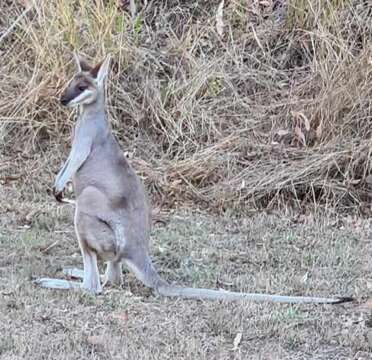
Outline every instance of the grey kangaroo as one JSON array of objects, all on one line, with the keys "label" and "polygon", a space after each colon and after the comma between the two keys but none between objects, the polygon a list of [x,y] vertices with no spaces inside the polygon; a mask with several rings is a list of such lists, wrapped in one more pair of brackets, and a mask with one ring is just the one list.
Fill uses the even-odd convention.
[{"label": "grey kangaroo", "polygon": [[215,290],[181,287],[170,285],[160,277],[155,269],[149,256],[149,248],[150,212],[142,182],[130,166],[111,131],[105,110],[105,81],[108,72],[110,56],[93,68],[75,54],[78,71],[62,94],[61,99],[62,105],[70,107],[80,105],[80,112],[75,129],[71,152],[56,178],[54,186],[54,195],[58,201],[63,201],[62,193],[68,181],[72,178],[76,200],[76,207],[74,220],[76,233],[83,258],[84,269],[82,284],[71,281],[45,278],[36,280],[36,283],[43,287],[64,289],[80,287],[94,294],[102,293],[102,288],[97,263],[97,255],[108,262],[102,285],[120,284],[122,274],[121,265],[123,261],[141,282],[163,296],[230,301],[237,300],[269,301],[291,303],[328,303],[333,304],[351,300],[347,298],[327,298],[286,296],[250,293],[243,293]]}]

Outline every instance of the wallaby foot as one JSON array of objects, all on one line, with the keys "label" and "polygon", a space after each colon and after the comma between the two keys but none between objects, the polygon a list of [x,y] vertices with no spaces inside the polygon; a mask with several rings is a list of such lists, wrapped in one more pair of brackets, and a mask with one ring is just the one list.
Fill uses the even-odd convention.
[{"label": "wallaby foot", "polygon": [[[44,278],[40,278],[33,281],[33,283],[39,286],[44,288],[64,290],[80,289],[81,285],[81,282],[72,281],[68,280],[60,279]],[[63,273],[70,278],[74,278],[81,279],[83,278],[83,270],[77,269],[67,268],[69,269],[63,269]]]},{"label": "wallaby foot", "polygon": [[82,251],[83,255],[84,269],[84,273],[83,282],[81,286],[84,290],[94,294],[98,294],[102,293],[102,287],[100,282],[100,278],[97,263],[97,255],[93,252]]},{"label": "wallaby foot", "polygon": [[[81,288],[89,292],[94,294],[98,294],[102,292],[102,288],[99,282],[93,280],[88,278],[86,282],[80,283],[82,282],[60,279],[44,278],[40,278],[33,281],[33,283],[39,286],[44,288],[64,290],[79,289]],[[84,270],[75,268],[63,268],[63,274],[68,277],[78,279],[84,279]]]},{"label": "wallaby foot", "polygon": [[63,271],[64,275],[69,276],[67,277],[73,278],[82,279],[83,283],[80,283],[80,287],[83,289],[95,294],[98,294],[102,292],[102,287],[94,281],[87,279],[87,282],[84,283],[84,274],[84,270],[75,268],[64,268]]},{"label": "wallaby foot", "polygon": [[97,278],[94,276],[89,275],[85,277],[82,284],[81,283],[81,288],[86,291],[93,294],[101,294],[103,290],[100,282],[99,277]]},{"label": "wallaby foot", "polygon": [[103,291],[101,284],[99,284],[88,282],[83,282],[81,285],[81,289],[82,289],[92,294],[97,295],[101,294]]},{"label": "wallaby foot", "polygon": [[71,281],[60,279],[45,278],[41,278],[33,281],[33,283],[41,287],[45,288],[63,290],[79,289],[80,288],[89,292],[93,294],[98,294],[102,293],[102,289],[101,285],[91,281],[81,283],[79,282]]},{"label": "wallaby foot", "polygon": [[41,278],[34,280],[33,283],[41,287],[45,288],[54,289],[65,290],[76,289],[80,288],[81,284],[80,282],[77,282],[60,279],[44,278]]},{"label": "wallaby foot", "polygon": [[106,270],[103,281],[103,287],[113,285],[119,285],[119,287],[122,283],[122,275],[121,262],[109,261],[107,264]]}]

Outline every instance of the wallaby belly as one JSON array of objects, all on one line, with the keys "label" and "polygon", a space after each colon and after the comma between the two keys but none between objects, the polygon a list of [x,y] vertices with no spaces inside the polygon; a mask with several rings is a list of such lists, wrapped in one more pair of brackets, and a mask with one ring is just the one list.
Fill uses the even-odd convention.
[{"label": "wallaby belly", "polygon": [[95,216],[104,221],[110,221],[120,223],[123,229],[129,248],[134,249],[140,245],[147,247],[148,243],[150,224],[150,215],[147,201],[141,180],[135,173],[124,156],[115,139],[94,146],[88,158],[77,172],[73,179],[74,189],[77,201],[77,205],[80,211],[91,216]]},{"label": "wallaby belly", "polygon": [[73,181],[76,197],[78,198],[84,189],[90,186],[94,186],[103,193],[114,208],[126,208],[129,206],[138,206],[143,199],[141,196],[141,191],[142,185],[139,179],[134,172],[114,139],[109,138],[105,141],[93,145],[91,152],[87,159],[75,175]]}]

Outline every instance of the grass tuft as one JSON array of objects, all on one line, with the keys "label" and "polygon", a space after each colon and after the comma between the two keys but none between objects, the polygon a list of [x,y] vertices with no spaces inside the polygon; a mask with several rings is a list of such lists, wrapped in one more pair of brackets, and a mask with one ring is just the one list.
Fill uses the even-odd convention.
[{"label": "grass tuft", "polygon": [[[340,209],[352,207],[366,211],[370,191],[371,85],[372,76],[371,53],[371,7],[352,0],[331,0],[324,3],[313,0],[263,1],[254,2],[236,1],[226,2],[224,11],[225,35],[221,38],[216,32],[215,17],[219,1],[190,3],[152,1],[141,3],[135,19],[114,0],[30,1],[6,2],[1,3],[0,35],[7,33],[0,43],[2,61],[0,65],[0,128],[2,167],[6,176],[16,173],[27,179],[27,167],[33,168],[33,180],[49,188],[55,173],[68,152],[69,135],[74,124],[74,115],[58,104],[60,92],[74,71],[71,51],[76,50],[93,62],[98,61],[109,51],[114,57],[109,84],[108,111],[115,131],[154,198],[165,206],[196,203],[216,210],[257,208],[290,205],[300,207],[310,204]],[[26,7],[31,6],[30,10],[8,31]]]}]

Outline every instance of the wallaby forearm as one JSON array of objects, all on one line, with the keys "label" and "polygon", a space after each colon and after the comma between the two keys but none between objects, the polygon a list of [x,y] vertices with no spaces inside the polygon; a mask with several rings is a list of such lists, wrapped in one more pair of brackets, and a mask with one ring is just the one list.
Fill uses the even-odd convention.
[{"label": "wallaby forearm", "polygon": [[69,155],[68,156],[68,157],[62,167],[58,173],[56,177],[55,183],[57,183],[64,173],[67,167],[70,160],[71,155],[71,151]]},{"label": "wallaby forearm", "polygon": [[66,185],[68,181],[72,178],[88,157],[90,153],[91,149],[92,142],[90,138],[86,137],[81,139],[74,142],[69,156],[56,178],[54,186],[56,193],[62,192]]}]

